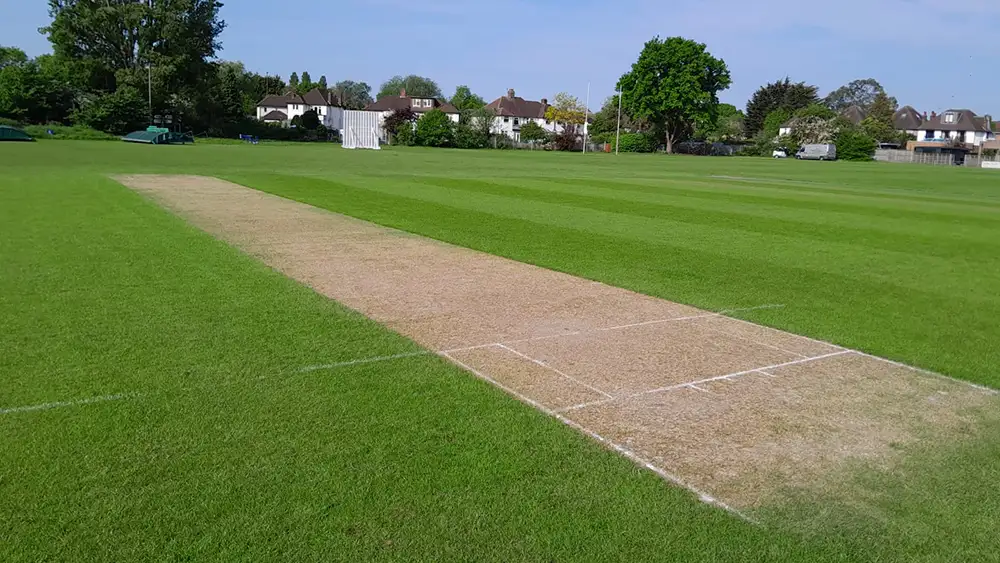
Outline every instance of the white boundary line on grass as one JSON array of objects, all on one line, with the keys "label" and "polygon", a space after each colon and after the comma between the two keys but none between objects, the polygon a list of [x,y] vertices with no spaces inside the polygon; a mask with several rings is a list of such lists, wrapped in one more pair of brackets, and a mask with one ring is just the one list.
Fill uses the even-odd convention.
[{"label": "white boundary line on grass", "polygon": [[757,524],[757,522],[738,510],[707,493],[689,484],[677,476],[655,465],[632,450],[613,441],[568,418],[528,397],[502,384],[489,376],[451,356],[446,352],[441,352],[440,355],[471,373],[524,403],[596,440],[641,466],[652,471],[663,478],[696,494],[701,501],[721,508],[748,522]]},{"label": "white boundary line on grass", "polygon": [[7,408],[0,408],[0,415],[39,411],[45,411],[59,408],[81,406],[99,403],[138,398],[143,394],[133,393],[118,394],[92,397],[77,400],[53,402],[33,405]]}]

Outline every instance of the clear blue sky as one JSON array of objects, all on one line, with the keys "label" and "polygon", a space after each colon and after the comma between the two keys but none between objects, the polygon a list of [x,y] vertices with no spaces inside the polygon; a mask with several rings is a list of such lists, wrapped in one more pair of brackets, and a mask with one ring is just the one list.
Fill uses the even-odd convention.
[{"label": "clear blue sky", "polygon": [[[822,94],[856,78],[876,77],[901,102],[925,111],[962,107],[1000,118],[1000,0],[847,0],[798,3],[785,0],[706,0],[681,2],[666,0],[500,0],[228,0],[221,14],[227,23],[220,58],[243,61],[249,69],[284,75],[307,69],[314,79],[326,74],[330,82],[345,79],[369,82],[375,90],[390,75],[415,73],[435,79],[448,96],[457,84],[466,84],[489,101],[512,88],[527,99],[552,98],[557,91],[569,91],[584,100],[588,81],[592,84],[591,107],[599,107],[601,100],[613,92],[616,79],[628,69],[649,37],[681,35],[706,43],[713,54],[726,60],[734,81],[722,100],[741,107],[760,84],[787,76],[819,86]],[[36,30],[49,22],[45,0],[0,0],[0,44],[20,46],[32,56],[49,51],[48,42]]]}]

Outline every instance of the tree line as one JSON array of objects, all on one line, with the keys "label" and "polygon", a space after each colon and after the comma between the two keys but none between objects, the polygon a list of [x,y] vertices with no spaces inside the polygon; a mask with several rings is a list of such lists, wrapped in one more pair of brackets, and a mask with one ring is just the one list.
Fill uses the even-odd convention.
[{"label": "tree line", "polygon": [[[257,103],[268,94],[306,93],[314,88],[331,89],[347,109],[361,109],[379,97],[397,95],[404,90],[411,96],[445,99],[434,80],[416,75],[395,76],[382,83],[374,96],[370,84],[345,79],[331,85],[323,74],[314,82],[309,72],[293,73],[288,80],[250,71],[240,62],[215,60],[224,27],[219,0],[176,0],[147,3],[130,0],[47,0],[52,23],[41,30],[51,42],[53,54],[30,58],[16,47],[0,47],[0,118],[27,123],[77,124],[117,134],[145,127],[155,116],[170,115],[175,126],[199,133],[227,136],[258,131],[263,125],[254,119]],[[761,86],[747,103],[745,111],[719,101],[719,94],[732,84],[727,63],[713,56],[704,44],[680,37],[648,40],[632,67],[616,83],[617,92],[591,118],[590,131],[594,140],[611,142],[618,131],[618,107],[621,111],[622,150],[675,152],[686,142],[740,141],[762,154],[780,143],[830,142],[847,138],[864,145],[899,139],[891,124],[897,104],[874,79],[857,80],[820,99],[816,87],[786,79]],[[482,137],[460,128],[473,122],[486,100],[460,85],[448,101],[464,114],[450,135],[423,135],[428,144],[454,146],[483,144],[458,140]],[[574,97],[560,93],[547,116],[576,134],[588,110]],[[867,117],[859,125],[840,118],[840,112],[851,106],[861,107]],[[554,137],[529,125],[521,137],[554,142]],[[792,138],[778,140],[778,130],[786,123],[794,125]]]}]

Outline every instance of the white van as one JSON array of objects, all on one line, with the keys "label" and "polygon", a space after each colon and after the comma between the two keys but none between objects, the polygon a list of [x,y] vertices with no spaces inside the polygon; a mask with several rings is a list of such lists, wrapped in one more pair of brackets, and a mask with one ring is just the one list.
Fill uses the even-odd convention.
[{"label": "white van", "polygon": [[806,160],[819,160],[824,161],[837,159],[837,152],[835,144],[809,144],[801,147],[795,155],[795,159]]}]

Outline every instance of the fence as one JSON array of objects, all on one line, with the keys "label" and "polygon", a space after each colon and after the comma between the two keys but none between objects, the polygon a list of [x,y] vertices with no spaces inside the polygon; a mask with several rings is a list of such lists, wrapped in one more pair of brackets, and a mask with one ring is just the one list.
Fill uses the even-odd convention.
[{"label": "fence", "polygon": [[[875,160],[886,162],[909,163],[945,166],[951,166],[956,164],[955,159],[955,155],[947,153],[931,153],[889,149],[877,149],[875,155]],[[985,156],[981,158],[977,155],[969,154],[964,157],[964,161],[960,164],[966,167],[979,168],[983,166],[982,162],[993,162],[992,158]]]}]

